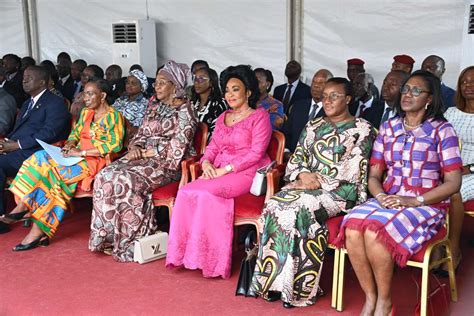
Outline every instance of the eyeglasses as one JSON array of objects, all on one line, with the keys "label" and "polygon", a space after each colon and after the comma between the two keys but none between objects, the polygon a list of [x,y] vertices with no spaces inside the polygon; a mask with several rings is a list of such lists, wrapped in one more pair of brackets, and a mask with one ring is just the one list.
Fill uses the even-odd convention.
[{"label": "eyeglasses", "polygon": [[173,83],[170,81],[162,80],[160,81],[156,81],[151,85],[155,88],[156,87],[164,86],[169,83]]},{"label": "eyeglasses", "polygon": [[431,93],[430,91],[424,90],[421,89],[415,86],[411,88],[407,85],[403,85],[405,86],[401,87],[400,92],[402,94],[409,94],[407,93],[411,92],[412,96],[418,97],[421,93]]},{"label": "eyeglasses", "polygon": [[345,97],[345,94],[341,94],[336,92],[331,92],[329,95],[325,94],[322,95],[321,101],[323,102],[327,99],[331,102],[335,102],[338,98],[343,97]]},{"label": "eyeglasses", "polygon": [[88,81],[90,78],[91,77],[83,73],[81,73],[80,77],[83,78]]},{"label": "eyeglasses", "polygon": [[198,83],[200,84],[210,80],[208,77],[200,77],[195,76],[193,77],[193,81],[194,83]]}]

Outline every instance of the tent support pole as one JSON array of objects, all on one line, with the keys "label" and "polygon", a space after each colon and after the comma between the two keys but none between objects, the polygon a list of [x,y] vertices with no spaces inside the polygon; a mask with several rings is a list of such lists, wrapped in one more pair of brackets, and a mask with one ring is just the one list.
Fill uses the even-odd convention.
[{"label": "tent support pole", "polygon": [[37,15],[36,4],[36,0],[22,0],[23,17],[25,33],[25,40],[27,52],[28,55],[38,60],[40,59],[39,45],[38,30]]},{"label": "tent support pole", "polygon": [[287,0],[287,60],[295,60],[301,63],[302,59],[302,28],[303,6],[303,0]]}]

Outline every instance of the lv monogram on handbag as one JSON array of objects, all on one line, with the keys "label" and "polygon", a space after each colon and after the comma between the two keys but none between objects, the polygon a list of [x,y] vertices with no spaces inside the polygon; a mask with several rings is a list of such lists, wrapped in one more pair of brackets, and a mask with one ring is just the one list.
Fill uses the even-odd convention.
[{"label": "lv monogram on handbag", "polygon": [[134,261],[142,264],[150,262],[165,257],[167,253],[168,234],[165,232],[157,232],[156,234],[150,235],[142,238],[135,241],[134,248]]},{"label": "lv monogram on handbag", "polygon": [[252,187],[251,185],[250,193],[256,196],[260,196],[264,194],[265,194],[267,187],[266,175],[271,168],[275,165],[276,161],[272,161],[269,165],[262,167],[257,170],[252,182]]}]

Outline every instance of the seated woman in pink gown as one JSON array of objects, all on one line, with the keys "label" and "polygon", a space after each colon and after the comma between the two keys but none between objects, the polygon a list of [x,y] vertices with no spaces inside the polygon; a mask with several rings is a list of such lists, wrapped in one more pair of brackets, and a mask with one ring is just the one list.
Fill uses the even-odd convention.
[{"label": "seated woman in pink gown", "polygon": [[249,192],[253,178],[257,169],[270,163],[266,151],[271,137],[272,129],[268,113],[263,108],[255,109],[259,96],[258,83],[255,75],[249,66],[240,65],[229,67],[221,73],[221,87],[225,94],[225,98],[230,108],[218,117],[212,139],[201,161],[203,172],[201,178],[188,184],[179,190],[172,215],[166,264],[168,268],[183,266],[189,269],[201,269],[205,277],[230,277],[231,269],[234,208],[234,198]]}]

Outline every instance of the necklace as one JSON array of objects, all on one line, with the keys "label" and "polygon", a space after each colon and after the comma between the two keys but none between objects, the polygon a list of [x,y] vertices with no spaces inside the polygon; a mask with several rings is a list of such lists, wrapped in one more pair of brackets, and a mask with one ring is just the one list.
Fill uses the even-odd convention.
[{"label": "necklace", "polygon": [[248,107],[247,109],[242,111],[238,113],[237,112],[233,112],[233,116],[232,121],[233,123],[242,118],[245,113],[252,108]]},{"label": "necklace", "polygon": [[411,129],[415,129],[421,126],[423,124],[421,123],[417,125],[412,125],[408,124],[408,121],[407,123],[406,118],[404,118],[403,122],[405,126]]}]

